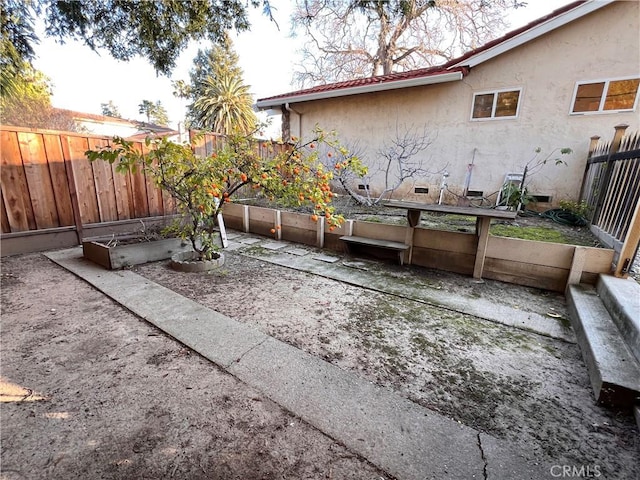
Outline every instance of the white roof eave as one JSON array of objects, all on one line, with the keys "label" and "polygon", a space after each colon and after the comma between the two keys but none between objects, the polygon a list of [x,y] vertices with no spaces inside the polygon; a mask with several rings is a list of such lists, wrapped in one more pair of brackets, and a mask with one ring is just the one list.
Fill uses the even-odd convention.
[{"label": "white roof eave", "polygon": [[358,86],[318,92],[314,92],[300,95],[294,94],[272,99],[258,100],[256,106],[259,110],[263,110],[291,103],[297,103],[341,97],[367,93],[371,93],[395,89],[404,88],[442,83],[462,80],[463,73],[458,71],[423,77],[401,80],[376,83]]},{"label": "white roof eave", "polygon": [[583,16],[599,9],[617,0],[591,0],[572,9],[566,12],[554,17],[543,23],[525,31],[520,34],[493,47],[471,56],[452,66],[450,68],[460,67],[463,66],[472,68],[512,49],[520,46]]}]

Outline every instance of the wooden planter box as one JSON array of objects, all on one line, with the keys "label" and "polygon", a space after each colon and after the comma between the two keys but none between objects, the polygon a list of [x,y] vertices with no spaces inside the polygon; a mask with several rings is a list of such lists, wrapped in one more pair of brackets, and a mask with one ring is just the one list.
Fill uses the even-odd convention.
[{"label": "wooden planter box", "polygon": [[[91,239],[83,242],[83,253],[84,257],[108,269],[113,270],[140,264],[167,259],[174,254],[191,249],[190,245],[181,239],[173,238],[150,241],[144,241],[136,243],[123,244],[112,246],[106,244],[114,238],[101,239]],[[116,238],[121,241],[132,240],[133,236]]]}]

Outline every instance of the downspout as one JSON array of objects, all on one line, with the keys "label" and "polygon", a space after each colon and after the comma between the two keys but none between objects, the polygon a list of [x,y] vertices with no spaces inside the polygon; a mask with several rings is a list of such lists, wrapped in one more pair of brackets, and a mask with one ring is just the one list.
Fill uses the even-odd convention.
[{"label": "downspout", "polygon": [[[290,107],[290,106],[289,102],[286,102],[284,106],[286,111],[290,113],[295,113],[298,117],[298,133],[297,138],[300,139],[302,138],[302,113],[299,112]],[[290,124],[290,119],[289,122]]]}]

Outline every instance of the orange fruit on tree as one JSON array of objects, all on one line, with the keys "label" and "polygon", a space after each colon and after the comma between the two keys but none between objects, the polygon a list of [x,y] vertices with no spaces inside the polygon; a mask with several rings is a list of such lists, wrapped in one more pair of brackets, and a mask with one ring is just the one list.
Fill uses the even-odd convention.
[{"label": "orange fruit on tree", "polygon": [[276,232],[276,230],[277,229],[274,228],[270,229],[270,232],[273,234],[277,233]]}]

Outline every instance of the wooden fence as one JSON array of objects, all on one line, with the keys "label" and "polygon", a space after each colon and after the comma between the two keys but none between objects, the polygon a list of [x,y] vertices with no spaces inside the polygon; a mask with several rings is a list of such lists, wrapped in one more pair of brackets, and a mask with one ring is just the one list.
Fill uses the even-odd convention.
[{"label": "wooden fence", "polygon": [[[87,150],[109,145],[110,138],[79,133],[38,130],[13,127],[1,127],[0,133],[1,188],[0,193],[0,212],[3,255],[80,244],[83,238],[131,230],[131,223],[140,225],[140,219],[146,219],[145,224],[164,223],[166,217],[176,214],[174,201],[141,172],[124,174],[116,173],[115,166],[103,161],[90,162],[84,154]],[[224,141],[215,135],[206,135],[200,138],[195,148],[199,155],[208,155]],[[263,142],[256,147],[261,155],[269,154]],[[142,151],[146,148],[142,141],[135,146]],[[285,146],[275,146],[277,151]]]},{"label": "wooden fence", "polygon": [[581,201],[585,201],[590,207],[589,219],[592,231],[597,238],[616,252],[614,259],[615,272],[625,275],[637,252],[640,233],[640,216],[638,211],[640,203],[640,132],[625,135],[626,125],[615,126],[615,134],[611,142],[601,141],[599,136],[592,137],[580,197]]},{"label": "wooden fence", "polygon": [[[145,224],[164,221],[176,211],[172,202],[141,173],[123,175],[114,173],[114,167],[102,161],[90,163],[83,152],[109,143],[109,138],[72,133],[9,128],[1,128],[0,133],[1,175],[2,255],[44,250],[78,245],[83,239],[105,234],[136,231],[142,218]],[[613,257],[613,250],[534,242],[490,236],[484,276],[502,281],[563,291],[567,283],[580,281],[593,283],[599,273],[607,272]],[[340,235],[351,234],[384,240],[404,240],[407,226],[351,221],[332,232],[324,228],[323,217],[316,223],[307,215],[231,203],[225,207],[224,217],[228,227],[269,236],[275,225],[280,239],[336,250],[344,250]],[[473,234],[416,229],[412,264],[466,274],[473,273],[477,237]],[[196,152],[201,155],[210,154],[223,140],[215,136],[204,136],[196,147]],[[261,155],[272,155],[267,146],[261,144],[256,147]]]},{"label": "wooden fence", "polygon": [[[83,239],[85,226],[152,217],[159,217],[175,213],[174,202],[141,173],[116,174],[114,166],[102,161],[89,162],[84,151],[109,145],[110,138],[77,133],[46,131],[4,127],[0,130],[1,172],[1,230],[5,241],[5,234],[17,234],[36,231],[52,233],[57,229],[73,228],[78,244]],[[143,144],[139,143],[136,148],[143,149]]]}]

